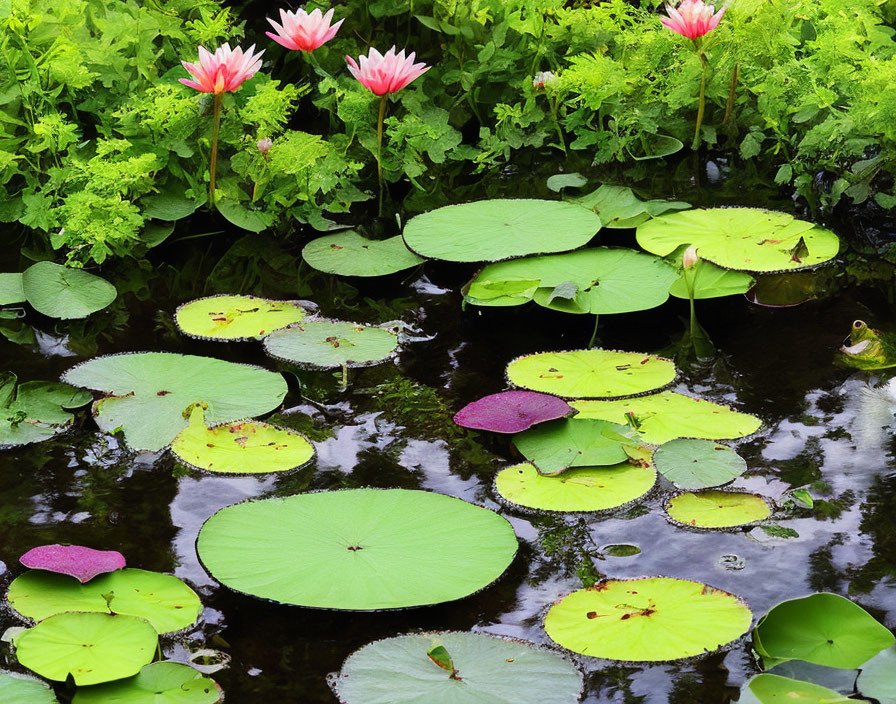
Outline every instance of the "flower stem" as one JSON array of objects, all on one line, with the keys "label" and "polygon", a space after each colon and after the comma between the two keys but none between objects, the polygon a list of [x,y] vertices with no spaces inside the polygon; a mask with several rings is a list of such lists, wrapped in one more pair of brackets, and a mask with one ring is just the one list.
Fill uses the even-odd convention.
[{"label": "flower stem", "polygon": [[699,55],[702,65],[698,112],[697,117],[694,140],[692,149],[696,149],[700,143],[700,130],[702,125],[705,109],[705,92],[708,69],[708,59],[705,53],[701,51]]},{"label": "flower stem", "polygon": [[383,194],[384,188],[382,158],[383,126],[387,102],[387,93],[381,96],[379,108],[377,128],[377,162],[379,190],[379,216],[383,215]]},{"label": "flower stem", "polygon": [[214,95],[214,107],[212,143],[211,147],[210,166],[209,204],[211,209],[215,208],[216,171],[217,154],[221,115],[222,94],[219,93]]},{"label": "flower stem", "polygon": [[599,315],[595,314],[594,321],[594,326],[593,330],[592,335],[588,344],[588,349],[593,348],[595,344],[597,339],[599,319]]},{"label": "flower stem", "polygon": [[565,143],[565,139],[558,118],[559,99],[555,98],[549,97],[549,101],[551,108],[552,117],[561,147],[565,155],[568,155],[567,147]]},{"label": "flower stem", "polygon": [[735,97],[739,74],[739,63],[735,63],[732,72],[730,88],[725,114],[722,123],[723,126],[727,125],[731,116],[734,107]]}]

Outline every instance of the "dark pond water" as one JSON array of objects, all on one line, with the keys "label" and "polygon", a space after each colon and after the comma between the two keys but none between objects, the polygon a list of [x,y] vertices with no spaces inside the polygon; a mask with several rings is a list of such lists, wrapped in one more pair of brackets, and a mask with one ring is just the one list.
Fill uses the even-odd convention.
[{"label": "dark pond water", "polygon": [[[352,372],[349,389],[342,393],[335,374],[287,369],[291,392],[277,421],[303,429],[317,441],[318,460],[298,473],[276,478],[205,477],[179,466],[166,454],[132,454],[81,414],[77,429],[48,442],[0,454],[1,587],[22,571],[16,557],[39,543],[70,542],[123,551],[132,566],[175,573],[199,591],[206,608],[195,630],[165,643],[165,654],[178,660],[205,646],[229,653],[231,665],[215,674],[231,702],[333,702],[324,678],[354,649],[372,640],[418,629],[477,629],[546,642],[539,620],[549,603],[582,585],[576,573],[586,559],[598,573],[619,577],[663,574],[700,580],[745,597],[758,617],[778,601],[821,589],[848,595],[892,627],[896,624],[896,473],[886,404],[870,405],[862,391],[867,378],[832,366],[833,355],[856,317],[882,328],[896,328],[892,267],[854,252],[871,249],[885,234],[886,224],[854,212],[825,222],[851,243],[828,273],[826,295],[796,308],[772,309],[752,305],[742,297],[699,304],[699,316],[719,351],[714,360],[684,371],[676,390],[717,400],[762,417],[764,428],[737,446],[751,470],[736,484],[778,499],[791,486],[814,485],[818,508],[778,522],[798,532],[799,538],[774,538],[761,531],[699,534],[668,525],[661,512],[663,490],[623,514],[585,521],[525,517],[500,509],[490,486],[496,470],[513,458],[505,441],[458,432],[449,419],[464,403],[502,388],[506,362],[523,353],[583,347],[590,337],[592,321],[534,307],[462,310],[459,289],[475,270],[470,266],[429,264],[423,269],[373,281],[339,280],[317,274],[300,265],[298,235],[287,244],[262,236],[242,237],[210,219],[181,223],[171,241],[152,253],[152,267],[123,264],[106,273],[123,293],[111,308],[81,322],[62,324],[29,313],[18,344],[0,339],[0,369],[13,370],[21,380],[54,378],[78,361],[99,354],[132,350],[186,352],[276,367],[255,344],[190,341],[176,332],[170,317],[177,304],[203,294],[240,292],[314,300],[327,315],[370,323],[401,318],[413,327],[395,363]],[[306,490],[360,486],[425,488],[497,508],[510,518],[522,542],[519,555],[502,580],[474,597],[438,607],[374,614],[315,611],[264,603],[220,588],[198,562],[193,542],[203,521],[220,508],[249,497],[284,495]],[[726,703],[753,670],[746,645],[698,663],[628,668],[588,662],[587,703]],[[641,182],[651,196],[674,196],[698,204],[770,205],[793,212],[794,206],[756,182],[727,180],[723,163],[685,163],[658,181]],[[651,312],[601,318],[599,340],[603,347],[653,352],[666,348],[682,334],[687,306],[675,300]],[[543,169],[532,168],[457,190],[457,200],[500,195],[545,194]],[[635,544],[642,552],[632,557],[603,557],[600,547],[617,543]],[[632,231],[603,231],[602,244],[634,244]],[[743,569],[726,569],[719,560],[726,554],[743,559]],[[180,238],[224,229],[223,233],[185,240]],[[0,628],[18,624],[3,613]],[[17,667],[3,648],[3,666]],[[11,259],[2,270],[18,270]]]}]

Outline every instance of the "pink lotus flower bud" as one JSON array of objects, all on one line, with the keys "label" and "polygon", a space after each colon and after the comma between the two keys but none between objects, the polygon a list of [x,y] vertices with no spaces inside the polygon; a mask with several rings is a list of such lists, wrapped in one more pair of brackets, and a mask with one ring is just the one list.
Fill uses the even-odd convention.
[{"label": "pink lotus flower bud", "polygon": [[682,0],[676,9],[671,5],[666,6],[667,17],[660,18],[663,26],[685,37],[693,40],[706,34],[716,28],[727,8],[723,7],[717,14],[714,7],[700,0]]},{"label": "pink lotus flower bud", "polygon": [[266,32],[267,36],[288,49],[309,52],[318,48],[333,38],[336,34],[344,19],[340,20],[331,26],[334,9],[329,9],[326,14],[322,14],[320,9],[315,9],[309,14],[303,9],[299,9],[294,12],[286,11],[280,9],[281,25],[268,18],[269,23],[274,27],[276,33]]},{"label": "pink lotus flower bud", "polygon": [[179,79],[182,84],[202,92],[218,94],[236,91],[244,81],[252,77],[260,68],[263,51],[253,55],[255,45],[251,46],[245,53],[238,47],[232,50],[226,42],[211,55],[201,44],[198,49],[199,59],[198,64],[182,62],[183,66],[195,80]]},{"label": "pink lotus flower bud", "polygon": [[266,157],[268,152],[272,146],[273,142],[270,138],[264,138],[257,141],[256,145],[261,154]]},{"label": "pink lotus flower bud", "polygon": [[533,79],[533,87],[537,89],[545,89],[546,86],[556,81],[557,77],[552,71],[548,71],[536,73]]},{"label": "pink lotus flower bud", "polygon": [[429,66],[424,63],[414,63],[415,51],[406,57],[404,50],[396,53],[394,45],[385,55],[380,54],[375,48],[370,48],[368,56],[360,55],[357,64],[353,58],[346,56],[349,70],[352,75],[375,94],[379,96],[399,91],[428,70]]},{"label": "pink lotus flower bud", "polygon": [[699,258],[697,253],[697,249],[695,246],[691,245],[684,253],[682,261],[683,268],[687,270],[693,268],[696,264]]}]

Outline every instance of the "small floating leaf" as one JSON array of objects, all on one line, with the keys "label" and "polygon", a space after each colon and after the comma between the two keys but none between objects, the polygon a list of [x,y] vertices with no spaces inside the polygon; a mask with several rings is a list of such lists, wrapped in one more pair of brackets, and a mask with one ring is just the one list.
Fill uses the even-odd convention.
[{"label": "small floating leaf", "polygon": [[74,577],[82,583],[86,583],[98,575],[124,568],[126,564],[124,556],[116,551],[102,551],[82,546],[53,544],[33,548],[20,557],[20,563],[25,567],[57,573]]},{"label": "small floating leaf", "polygon": [[0,389],[0,447],[11,447],[44,441],[67,428],[75,417],[65,409],[77,408],[90,402],[92,398],[90,394],[68,385],[54,382],[30,381],[16,386],[16,375],[8,374]]},{"label": "small floating leaf", "polygon": [[541,474],[550,475],[557,474],[573,467],[614,465],[627,460],[629,456],[625,449],[624,444],[638,445],[625,435],[627,427],[599,420],[580,420],[573,418],[543,424],[514,436],[513,443],[522,455],[532,462]]},{"label": "small floating leaf", "polygon": [[0,671],[0,701],[10,704],[58,704],[58,700],[47,684],[42,681],[32,677],[15,673]]},{"label": "small floating leaf", "polygon": [[342,321],[317,320],[278,331],[265,338],[264,343],[265,351],[272,357],[279,360],[319,369],[369,366],[383,362],[397,350],[398,338],[394,333],[378,327]]},{"label": "small floating leaf", "polygon": [[117,289],[106,280],[83,270],[70,268],[46,261],[33,264],[22,275],[23,292],[29,304],[37,311],[50,317],[62,319],[72,319],[83,318],[110,305],[117,296]]},{"label": "small floating leaf", "polygon": [[669,211],[687,209],[691,207],[690,203],[658,199],[643,201],[637,197],[631,188],[604,184],[591,193],[580,197],[568,198],[569,201],[593,210],[599,215],[604,226],[608,228],[633,228],[645,221]]},{"label": "small floating leaf", "polygon": [[318,238],[305,245],[302,251],[303,258],[313,268],[323,272],[345,276],[358,276],[365,277],[384,276],[416,266],[426,260],[409,251],[400,235],[383,240],[369,240],[351,229]]},{"label": "small floating leaf", "polygon": [[536,254],[567,251],[586,245],[602,226],[595,212],[567,202],[532,199],[495,199],[442,207],[414,217],[405,226],[403,236],[408,248],[422,257],[460,262],[493,261]]},{"label": "small floating leaf", "polygon": [[573,415],[575,411],[563,400],[551,395],[528,391],[507,391],[484,397],[467,405],[454,416],[454,422],[463,427],[503,433],[515,433],[520,432],[540,423]]},{"label": "small floating leaf", "polygon": [[137,675],[120,681],[78,689],[73,700],[73,704],[215,704],[223,699],[223,693],[216,683],[191,667],[179,663],[163,661],[144,666]]},{"label": "small floating leaf", "polygon": [[684,489],[702,489],[719,486],[734,480],[746,471],[748,465],[736,452],[727,446],[706,440],[682,438],[666,442],[654,452],[653,457],[657,470],[678,487]]},{"label": "small floating leaf", "polygon": [[801,704],[856,704],[864,700],[851,699],[833,690],[814,684],[767,673],[763,673],[752,678],[744,686],[737,704],[790,704],[794,702]]},{"label": "small floating leaf", "polygon": [[445,647],[442,645],[436,645],[427,651],[427,657],[436,665],[440,668],[454,674],[457,672],[454,667],[452,659]]},{"label": "small floating leaf", "polygon": [[202,339],[219,340],[241,340],[262,338],[273,331],[303,320],[308,312],[297,302],[266,299],[248,295],[218,295],[189,301],[177,308],[174,318],[179,329],[185,334]]},{"label": "small floating leaf", "polygon": [[158,639],[156,631],[148,621],[131,616],[96,613],[62,613],[50,617],[18,635],[15,640],[16,656],[21,664],[42,676],[55,681],[65,681],[70,674],[78,686],[97,684],[135,675],[154,658]]},{"label": "small floating leaf", "polygon": [[671,498],[666,505],[666,512],[673,521],[689,527],[708,529],[730,528],[748,525],[769,518],[771,511],[768,502],[759,495],[730,491],[706,490],[706,491],[682,493]]},{"label": "small floating leaf", "polygon": [[736,596],[704,584],[687,580],[661,577],[630,580],[607,580],[570,594],[552,606],[545,617],[544,627],[550,638],[565,648],[588,656],[632,662],[656,662],[673,660],[711,653],[739,638],[749,629],[752,618],[749,608]]},{"label": "small floating leaf", "polygon": [[613,544],[604,547],[601,551],[604,555],[612,557],[628,557],[636,555],[642,552],[638,546],[625,544]]},{"label": "small floating leaf", "polygon": [[[709,299],[747,293],[755,283],[753,277],[746,273],[722,268],[704,259],[698,259],[692,270],[685,272],[670,286],[669,293],[673,296],[683,299],[689,299],[690,295],[686,281],[686,277],[690,277],[693,290],[693,296],[695,300]],[[786,274],[790,276],[795,274]]]}]

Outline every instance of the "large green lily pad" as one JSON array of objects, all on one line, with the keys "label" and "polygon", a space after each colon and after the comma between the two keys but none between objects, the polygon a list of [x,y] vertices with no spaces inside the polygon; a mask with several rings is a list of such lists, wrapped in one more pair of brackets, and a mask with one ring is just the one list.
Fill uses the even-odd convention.
[{"label": "large green lily pad", "polygon": [[127,444],[134,449],[156,451],[165,448],[188,423],[183,413],[194,403],[203,401],[208,407],[205,418],[211,423],[228,422],[267,413],[281,404],[287,390],[286,382],[280,374],[256,367],[205,357],[158,352],[112,355],[96,358],[75,366],[63,375],[63,381],[73,385],[100,391],[108,395],[95,402],[93,411],[97,423],[104,432],[123,431]]},{"label": "large green lily pad", "polygon": [[565,398],[614,398],[637,395],[656,391],[673,382],[677,373],[673,362],[654,355],[598,349],[538,353],[517,358],[507,365],[507,378],[515,386],[551,394]]},{"label": "large green lily pad", "polygon": [[148,621],[133,616],[96,613],[62,613],[53,616],[22,632],[15,639],[16,655],[21,665],[50,680],[65,681],[70,674],[78,686],[97,684],[135,675],[145,665],[152,661],[156,651],[158,639],[157,633]]},{"label": "large green lily pad", "polygon": [[220,582],[233,590],[284,603],[328,609],[373,610],[411,607],[456,600],[483,589],[497,579],[512,561],[518,545],[511,524],[496,513],[454,498],[423,491],[395,489],[354,489],[341,491],[312,493],[242,503],[222,509],[202,525],[196,545],[204,566]]},{"label": "large green lily pad", "polygon": [[650,466],[624,462],[616,465],[572,468],[558,476],[544,476],[530,463],[522,463],[505,468],[498,473],[495,480],[495,489],[502,499],[512,505],[529,509],[557,512],[596,512],[616,509],[640,498],[652,489],[656,480],[656,470]]},{"label": "large green lily pad", "polygon": [[896,704],[896,648],[891,647],[882,651],[872,658],[861,665],[861,670],[856,683],[859,691],[862,695],[872,697],[882,704]]},{"label": "large green lily pad", "polygon": [[[553,704],[575,704],[581,700],[582,675],[572,663],[557,654],[529,643],[480,633],[443,632],[405,635],[373,642],[356,651],[347,658],[340,672],[330,678],[331,687],[341,704],[470,704],[524,702],[549,702]],[[427,654],[434,646],[443,648],[449,659],[446,665],[437,665]]]},{"label": "large green lily pad", "polygon": [[312,268],[328,273],[345,276],[359,276],[363,277],[384,276],[416,266],[425,260],[408,249],[400,235],[383,240],[369,240],[351,229],[318,238],[306,244],[302,251],[303,258]]},{"label": "large green lily pad", "polygon": [[74,269],[45,261],[33,264],[22,275],[23,292],[27,300],[35,310],[50,317],[62,319],[70,319],[83,318],[106,307],[114,301],[117,296],[117,291],[114,285],[102,278],[80,269]]},{"label": "large green lily pad", "polygon": [[17,385],[15,375],[7,374],[0,377],[0,448],[11,447],[43,441],[66,429],[71,423],[74,417],[67,409],[77,408],[90,402],[92,398],[89,393],[68,385],[54,382],[32,381]]},{"label": "large green lily pad", "polygon": [[264,339],[265,351],[275,359],[317,369],[326,369],[344,366],[349,368],[369,366],[383,362],[397,350],[398,338],[394,333],[379,327],[335,320],[316,320],[278,331]]},{"label": "large green lily pad", "polygon": [[628,459],[626,445],[637,446],[626,434],[627,427],[604,421],[572,418],[551,421],[514,435],[513,442],[519,452],[531,462],[541,474],[556,475],[572,467],[615,465]]},{"label": "large green lily pad", "polygon": [[579,412],[577,418],[594,418],[622,424],[632,421],[637,428],[643,442],[659,445],[678,438],[699,438],[716,440],[741,438],[756,432],[761,426],[761,421],[756,417],[707,400],[699,399],[668,391],[628,399],[606,400],[574,400],[570,405]]},{"label": "large green lily pad", "polygon": [[753,632],[754,649],[767,661],[798,659],[825,666],[848,669],[858,668],[870,659],[896,642],[893,634],[857,604],[836,594],[816,593],[803,598],[785,601],[772,608],[759,622]]},{"label": "large green lily pad", "polygon": [[24,302],[26,301],[23,286],[23,275],[20,273],[0,273],[0,305],[11,305]]},{"label": "large green lily pad", "polygon": [[196,469],[218,473],[239,474],[259,474],[289,471],[305,465],[314,458],[314,447],[302,434],[292,430],[256,421],[238,421],[210,427],[205,424],[203,406],[196,404],[190,414],[189,425],[177,435],[171,445],[171,451],[180,461]]},{"label": "large green lily pad", "polygon": [[73,700],[73,704],[215,704],[223,699],[223,692],[215,682],[189,666],[173,662],[155,662],[142,668],[138,674],[132,677],[114,682],[78,689]]},{"label": "large green lily pad", "polygon": [[663,215],[639,225],[637,231],[637,243],[646,250],[660,256],[666,256],[682,245],[696,245],[699,257],[725,268],[755,272],[789,271],[815,266],[834,258],[839,250],[839,240],[835,234],[812,223],[795,219],[786,213],[750,208],[713,208],[690,210]]},{"label": "large green lily pad", "polygon": [[622,248],[597,247],[563,254],[527,258],[491,264],[478,273],[466,289],[465,300],[476,305],[517,305],[533,300],[544,307],[569,313],[615,314],[655,308],[667,300],[670,286],[677,278],[676,270],[664,261],[654,256]]},{"label": "large green lily pad", "polygon": [[678,487],[684,489],[702,489],[720,486],[734,480],[746,471],[748,465],[736,452],[727,446],[706,440],[681,438],[669,441],[657,449],[653,455],[653,461],[658,471]]},{"label": "large green lily pad", "polygon": [[750,627],[752,616],[746,604],[734,595],[698,582],[664,577],[655,577],[631,580],[606,580],[568,595],[552,606],[545,617],[544,627],[550,638],[565,648],[592,657],[635,662],[653,662],[668,661],[711,653],[740,638]]},{"label": "large green lily pad", "polygon": [[0,701],[12,704],[58,704],[58,700],[47,684],[33,677],[0,671]]},{"label": "large green lily pad", "polygon": [[771,510],[767,501],[759,495],[732,491],[707,490],[698,492],[687,492],[671,497],[665,508],[668,516],[675,522],[688,527],[706,529],[733,528],[752,524],[770,517]]},{"label": "large green lily pad", "polygon": [[737,704],[792,704],[796,702],[800,704],[856,704],[865,700],[851,699],[835,691],[819,685],[811,683],[767,673],[763,673],[754,677],[743,686]]},{"label": "large green lily pad", "polygon": [[98,576],[84,584],[66,575],[35,570],[20,575],[10,585],[7,596],[9,603],[18,613],[27,618],[40,621],[57,614],[74,611],[81,612],[113,613],[134,616],[149,621],[158,633],[174,632],[189,627],[195,622],[202,610],[199,598],[193,590],[175,576],[131,568],[126,568]]},{"label": "large green lily pad", "polygon": [[458,205],[447,206],[413,217],[405,226],[403,236],[408,248],[419,255],[428,258],[460,262],[494,261],[537,254],[567,251],[586,245],[601,227],[600,218],[590,210],[567,202],[532,199],[493,199]]},{"label": "large green lily pad", "polygon": [[214,340],[236,340],[259,339],[278,329],[303,320],[308,313],[298,302],[265,299],[249,295],[218,295],[193,300],[181,305],[175,312],[175,323],[182,332],[193,337]]}]

